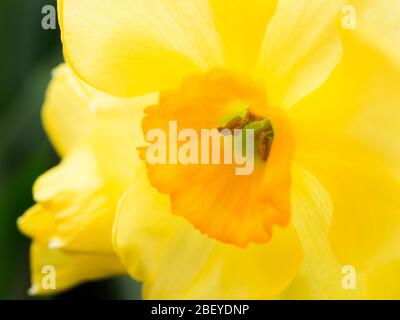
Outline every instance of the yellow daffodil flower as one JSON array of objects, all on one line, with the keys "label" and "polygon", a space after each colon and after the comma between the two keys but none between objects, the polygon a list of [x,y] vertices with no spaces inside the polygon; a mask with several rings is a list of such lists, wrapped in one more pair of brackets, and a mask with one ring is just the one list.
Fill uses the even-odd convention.
[{"label": "yellow daffodil flower", "polygon": [[[151,94],[143,99],[143,105],[154,97],[153,92],[160,92],[159,99],[145,110],[142,126],[144,136],[153,128],[165,128],[169,120],[177,120],[181,127],[195,129],[248,127],[263,120],[274,133],[271,137],[263,126],[256,145],[259,152],[253,175],[237,177],[229,166],[205,166],[174,164],[141,166],[131,147],[146,145],[144,138],[133,134],[139,127],[137,116],[128,117],[131,111],[110,110],[96,120],[95,154],[99,168],[116,191],[130,186],[120,201],[113,231],[113,245],[122,262],[133,277],[144,281],[144,296],[148,298],[365,298],[398,297],[400,246],[399,149],[397,145],[400,94],[398,89],[400,52],[396,36],[400,29],[400,5],[395,1],[280,0],[276,1],[168,0],[151,1],[131,0],[121,1],[59,0],[59,10],[65,57],[68,63],[81,78],[95,88],[116,96],[130,97]],[[342,30],[342,8],[350,5],[358,13],[357,24],[353,32]],[[348,287],[343,283],[343,266],[351,266],[357,271],[355,285]],[[140,148],[140,158],[145,164],[144,148]]]},{"label": "yellow daffodil flower", "polygon": [[[44,126],[54,146],[62,158],[61,164],[47,172],[35,182],[33,193],[36,204],[18,220],[19,229],[34,240],[31,249],[31,267],[32,281],[31,294],[52,294],[65,290],[82,282],[124,273],[125,270],[114,253],[112,243],[112,227],[118,198],[122,193],[108,187],[108,180],[99,169],[95,155],[94,134],[97,116],[101,117],[101,111],[110,108],[117,108],[121,104],[136,109],[132,100],[113,98],[95,90],[76,78],[67,66],[63,65],[55,70],[52,81],[49,86],[43,111]],[[46,284],[47,266],[54,269],[54,288]]]}]

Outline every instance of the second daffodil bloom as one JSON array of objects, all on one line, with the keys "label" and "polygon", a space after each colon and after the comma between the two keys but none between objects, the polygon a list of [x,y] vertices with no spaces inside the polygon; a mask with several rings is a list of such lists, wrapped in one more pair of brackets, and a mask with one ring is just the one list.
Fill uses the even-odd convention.
[{"label": "second daffodil bloom", "polygon": [[136,109],[135,100],[113,98],[92,88],[76,77],[67,65],[61,65],[53,73],[53,78],[48,88],[42,114],[45,129],[62,160],[60,164],[42,175],[36,182],[33,189],[33,194],[36,204],[17,221],[21,231],[33,240],[31,248],[31,272],[32,286],[29,293],[33,295],[46,295],[58,293],[86,281],[127,273],[114,252],[112,244],[112,228],[118,199],[123,192],[109,186],[108,177],[97,166],[95,136],[97,123],[96,119],[108,108],[113,108],[120,112],[126,108]]},{"label": "second daffodil bloom", "polygon": [[[175,0],[144,1],[140,0],[70,0],[58,2],[65,57],[68,63],[81,78],[95,88],[116,96],[130,97],[159,93],[159,97],[145,109],[142,125],[143,133],[134,140],[130,137],[140,124],[114,109],[104,116],[96,134],[98,163],[118,190],[128,188],[119,203],[113,234],[115,250],[132,276],[143,281],[145,298],[320,298],[398,297],[400,246],[400,151],[396,142],[399,133],[400,99],[400,47],[394,35],[400,31],[400,7],[397,1],[279,0],[275,1]],[[254,172],[247,176],[237,176],[230,165],[160,164],[146,163],[146,135],[153,129],[167,129],[169,121],[177,121],[179,129],[249,128],[263,123],[255,141],[257,149]],[[342,8],[350,4],[357,13],[356,31],[342,30]],[[356,285],[349,290],[343,282],[342,266],[349,266],[358,271]],[[131,150],[138,145],[141,161]],[[137,178],[131,185],[128,180],[134,172]]]}]

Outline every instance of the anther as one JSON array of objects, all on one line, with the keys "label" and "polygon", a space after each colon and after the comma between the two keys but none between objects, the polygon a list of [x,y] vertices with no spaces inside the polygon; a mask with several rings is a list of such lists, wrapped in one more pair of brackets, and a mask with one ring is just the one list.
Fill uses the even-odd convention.
[{"label": "anther", "polygon": [[[273,143],[274,135],[273,129],[270,122],[267,121],[263,126],[256,129],[255,132],[255,138],[257,142],[257,146],[258,152],[262,161],[267,161],[269,156],[270,151]],[[219,131],[228,130],[229,134],[234,134],[234,129],[242,129],[254,122],[265,120],[248,112],[243,119],[239,116],[238,116],[229,121],[226,126],[217,128]]]},{"label": "anther", "polygon": [[242,122],[242,118],[239,116],[238,116],[234,118],[230,121],[228,123],[225,127],[225,129],[232,129],[230,130],[237,128],[238,125]]},{"label": "anther", "polygon": [[261,132],[259,136],[258,151],[260,156],[263,161],[267,161],[272,145],[273,140],[269,137],[268,136],[268,132],[264,131],[262,132]]}]

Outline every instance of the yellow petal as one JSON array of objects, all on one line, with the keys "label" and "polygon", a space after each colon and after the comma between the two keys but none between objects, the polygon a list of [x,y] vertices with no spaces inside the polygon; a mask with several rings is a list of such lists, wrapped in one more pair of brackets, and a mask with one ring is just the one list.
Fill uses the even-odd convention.
[{"label": "yellow petal", "polygon": [[97,112],[96,118],[94,124],[93,142],[96,159],[99,169],[107,184],[111,185],[114,191],[120,194],[128,188],[136,176],[138,170],[142,163],[139,158],[137,148],[145,145],[144,139],[141,126],[141,122],[144,115],[143,108],[158,103],[158,94],[151,94],[140,98],[130,99],[113,99],[112,108],[108,108],[103,111]]},{"label": "yellow petal", "polygon": [[124,273],[124,269],[116,257],[112,255],[68,253],[55,249],[50,249],[37,243],[33,243],[31,247],[31,278],[32,286],[28,293],[35,295],[49,295],[58,293],[66,290],[83,282],[96,280]]},{"label": "yellow petal", "polygon": [[366,287],[368,300],[369,299],[396,300],[400,300],[400,261],[399,260],[395,261],[392,261],[388,263],[374,267],[373,269],[368,272],[367,277],[367,283]]},{"label": "yellow petal", "polygon": [[246,250],[212,240],[201,234],[182,218],[174,216],[170,213],[168,197],[158,193],[149,183],[144,171],[120,202],[118,215],[114,228],[114,242],[116,250],[122,262],[133,276],[144,280],[144,294],[146,298],[168,299],[179,298],[237,299],[242,298],[269,298],[283,291],[294,277],[301,263],[302,251],[295,231],[291,225],[283,230],[277,230],[271,242],[265,245],[250,245]]},{"label": "yellow petal", "polygon": [[90,113],[88,110],[88,100],[84,88],[68,67],[63,64],[53,72],[53,78],[48,88],[42,114],[44,125],[48,135],[60,155],[64,155],[73,149],[79,147],[88,143],[92,127],[91,121],[92,121]]},{"label": "yellow petal", "polygon": [[293,222],[302,244],[304,252],[304,259],[301,271],[299,273],[286,291],[279,298],[286,299],[357,299],[364,298],[364,287],[365,285],[363,276],[356,277],[356,288],[349,290],[342,286],[343,277],[342,270],[342,266],[336,259],[332,250],[329,239],[329,229],[331,222],[331,216],[332,210],[330,197],[328,193],[312,175],[298,165],[294,165],[292,180],[293,182]]},{"label": "yellow petal", "polygon": [[381,51],[381,53],[389,58],[400,67],[400,43],[399,39],[400,29],[400,3],[396,0],[382,0],[378,1],[372,0],[351,0],[350,3],[355,7],[357,25],[355,31],[356,35],[360,37],[371,46]]},{"label": "yellow petal", "polygon": [[212,10],[218,32],[220,33],[223,46],[226,65],[228,67],[245,74],[251,74],[254,70],[255,65],[261,48],[263,38],[269,21],[274,12],[276,5],[276,0],[251,0],[247,1],[237,0],[209,0],[210,6]]},{"label": "yellow petal", "polygon": [[56,231],[57,227],[51,212],[47,210],[40,204],[36,204],[31,208],[22,216],[17,220],[19,230],[26,236],[34,239],[39,242],[43,245],[47,245],[48,241],[49,241]]},{"label": "yellow petal", "polygon": [[275,14],[270,22],[264,39],[257,73],[258,77],[265,79],[271,105],[279,107],[289,108],[302,98],[320,86],[328,77],[341,58],[342,48],[337,26],[337,18],[344,1],[332,0],[325,1],[315,0],[300,0],[296,1],[286,0],[280,0]]},{"label": "yellow petal", "polygon": [[331,234],[333,248],[337,256],[343,264],[354,264],[359,269],[364,269],[382,260],[398,257],[400,252],[400,217],[399,213],[400,201],[398,195],[400,191],[400,151],[397,139],[399,135],[399,113],[398,102],[400,98],[398,87],[400,72],[379,55],[357,42],[352,37],[345,41],[345,57],[328,82],[319,90],[291,110],[290,114],[298,146],[297,160],[319,180],[332,196],[334,210]]},{"label": "yellow petal", "polygon": [[94,157],[90,150],[80,149],[82,150],[77,150],[64,158],[59,166],[51,169],[45,174],[38,178],[33,189],[34,199],[38,202],[42,202],[51,200],[59,194],[71,194],[72,192],[96,190],[98,188],[102,185],[102,181],[101,177],[98,173]]},{"label": "yellow petal", "polygon": [[218,35],[213,24],[211,12],[206,0],[165,0],[154,2],[145,2],[141,0],[119,1],[105,0],[100,2],[93,0],[69,0],[59,2],[59,14],[66,60],[81,77],[94,87],[118,96],[131,96],[140,95],[173,87],[186,75],[218,65],[223,63],[222,55]]},{"label": "yellow petal", "polygon": [[22,218],[23,226],[34,239],[42,237],[43,231],[35,226],[36,224],[57,226],[48,240],[51,247],[60,247],[71,250],[95,252],[112,252],[111,232],[116,206],[116,201],[111,191],[107,190],[97,169],[95,160],[90,151],[80,150],[72,153],[64,159],[60,165],[52,169],[37,180],[34,187],[34,198],[40,205],[41,211],[30,212],[27,217]]}]

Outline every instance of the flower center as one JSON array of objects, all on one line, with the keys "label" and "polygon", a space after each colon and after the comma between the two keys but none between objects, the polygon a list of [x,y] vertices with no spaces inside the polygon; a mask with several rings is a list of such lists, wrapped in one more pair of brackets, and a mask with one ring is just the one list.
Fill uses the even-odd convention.
[{"label": "flower center", "polygon": [[[168,133],[171,120],[177,123],[177,133],[189,127],[191,131],[177,137],[169,135],[164,142],[167,150],[180,150],[180,146],[188,144],[185,138],[201,136],[201,132],[206,129],[215,131],[218,139],[225,138],[227,134],[234,137],[238,130],[254,129],[254,154],[258,159],[251,174],[242,176],[235,174],[235,165],[217,164],[210,162],[193,164],[189,161],[184,164],[167,162],[162,164],[146,163],[149,179],[156,188],[170,197],[172,213],[183,217],[201,232],[219,241],[241,247],[246,247],[250,242],[265,243],[271,239],[273,226],[287,226],[291,215],[290,193],[291,179],[290,174],[293,149],[293,141],[289,122],[284,110],[269,105],[263,84],[254,81],[246,77],[224,70],[214,70],[207,73],[191,76],[184,80],[179,89],[161,92],[158,105],[146,108],[143,129],[145,136],[155,128]],[[146,161],[146,153],[150,147],[140,149],[141,160]],[[192,150],[201,151],[198,144]]]},{"label": "flower center", "polygon": [[231,120],[223,127],[219,127],[218,130],[221,132],[226,132],[226,128],[230,133],[234,135],[235,129],[253,128],[254,130],[255,145],[257,145],[258,154],[263,162],[267,161],[272,145],[274,137],[274,133],[273,128],[271,122],[263,118],[258,117],[248,112],[243,118],[239,116],[235,117]]}]

